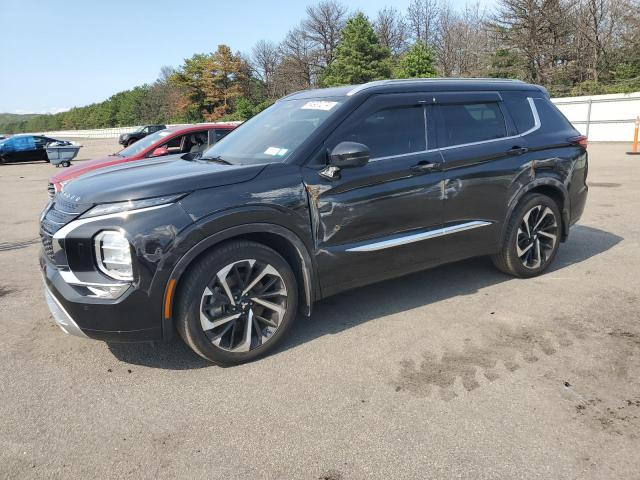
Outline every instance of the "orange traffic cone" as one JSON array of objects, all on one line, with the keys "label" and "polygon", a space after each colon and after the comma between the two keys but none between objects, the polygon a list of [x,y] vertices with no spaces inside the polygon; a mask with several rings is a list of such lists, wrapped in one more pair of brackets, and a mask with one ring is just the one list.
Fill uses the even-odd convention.
[{"label": "orange traffic cone", "polygon": [[640,123],[640,117],[639,115],[636,119],[635,123],[634,138],[631,151],[626,152],[627,154],[632,155],[640,155],[640,151],[638,151],[638,146]]}]

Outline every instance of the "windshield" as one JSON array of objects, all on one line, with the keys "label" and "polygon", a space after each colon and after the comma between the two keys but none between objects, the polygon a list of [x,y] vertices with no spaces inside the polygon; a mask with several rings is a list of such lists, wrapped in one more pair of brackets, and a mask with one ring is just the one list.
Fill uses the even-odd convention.
[{"label": "windshield", "polygon": [[128,157],[133,156],[138,154],[152,145],[157,142],[168,136],[172,133],[170,130],[162,130],[150,135],[149,135],[134,143],[128,147],[116,153],[120,156],[124,157]]},{"label": "windshield", "polygon": [[279,101],[251,119],[203,153],[203,158],[213,158],[236,164],[283,162],[315,131],[323,124],[345,99],[341,98],[332,98],[328,99],[308,99]]}]

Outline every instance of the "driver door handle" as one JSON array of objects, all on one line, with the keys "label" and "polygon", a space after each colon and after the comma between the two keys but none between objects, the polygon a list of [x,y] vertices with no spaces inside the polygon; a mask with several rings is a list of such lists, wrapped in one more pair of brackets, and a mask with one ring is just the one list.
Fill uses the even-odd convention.
[{"label": "driver door handle", "polygon": [[528,152],[528,148],[524,147],[517,146],[513,146],[509,151],[508,153],[511,155],[520,155],[524,154]]},{"label": "driver door handle", "polygon": [[411,171],[417,173],[424,173],[436,170],[440,167],[441,164],[436,162],[420,161],[415,165],[411,167]]}]

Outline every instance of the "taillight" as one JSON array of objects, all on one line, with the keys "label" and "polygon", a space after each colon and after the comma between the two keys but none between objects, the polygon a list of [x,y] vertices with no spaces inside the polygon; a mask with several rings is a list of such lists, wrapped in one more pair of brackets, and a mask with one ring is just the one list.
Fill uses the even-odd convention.
[{"label": "taillight", "polygon": [[583,135],[573,137],[569,139],[570,142],[575,145],[579,146],[585,150],[587,149],[588,144],[588,140],[587,136]]}]

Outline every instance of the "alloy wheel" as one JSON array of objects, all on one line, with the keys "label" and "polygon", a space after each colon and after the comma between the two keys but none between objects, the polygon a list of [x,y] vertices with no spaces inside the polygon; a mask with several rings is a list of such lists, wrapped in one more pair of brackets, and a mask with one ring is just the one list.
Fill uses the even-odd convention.
[{"label": "alloy wheel", "polygon": [[218,272],[207,286],[202,295],[200,307],[200,324],[207,337],[214,346],[229,352],[246,352],[262,346],[273,336],[280,326],[287,309],[287,291],[284,280],[276,268],[269,264],[255,259],[245,259],[227,265]]},{"label": "alloy wheel", "polygon": [[524,215],[518,230],[516,238],[516,252],[522,263],[527,269],[537,269],[546,263],[552,255],[557,242],[558,230],[558,223],[555,215],[552,209],[544,205],[537,205],[532,208]]}]

